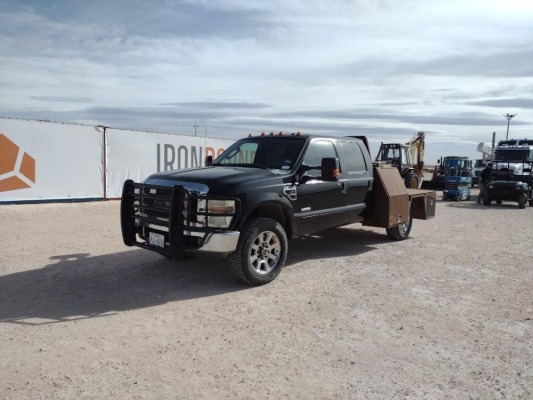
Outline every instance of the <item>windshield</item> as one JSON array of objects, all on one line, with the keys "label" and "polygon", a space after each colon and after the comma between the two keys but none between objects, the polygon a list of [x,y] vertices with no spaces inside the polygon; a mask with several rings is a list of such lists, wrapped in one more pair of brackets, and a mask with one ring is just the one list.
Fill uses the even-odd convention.
[{"label": "windshield", "polygon": [[508,149],[504,150],[496,150],[495,157],[495,161],[516,161],[520,162],[525,161],[533,161],[533,158],[529,149]]},{"label": "windshield", "polygon": [[305,142],[305,138],[298,138],[254,137],[240,140],[233,144],[214,161],[211,165],[226,166],[236,166],[288,170],[292,170]]},{"label": "windshield", "polygon": [[386,147],[382,147],[378,155],[378,160],[381,161],[387,161],[387,162],[399,159],[400,157],[400,149],[398,148]]},{"label": "windshield", "polygon": [[482,160],[476,160],[475,163],[474,168],[482,168],[486,167],[486,162]]},{"label": "windshield", "polygon": [[467,159],[449,158],[445,158],[443,162],[443,166],[446,167],[458,167],[462,169],[467,168],[468,168],[468,161]]}]

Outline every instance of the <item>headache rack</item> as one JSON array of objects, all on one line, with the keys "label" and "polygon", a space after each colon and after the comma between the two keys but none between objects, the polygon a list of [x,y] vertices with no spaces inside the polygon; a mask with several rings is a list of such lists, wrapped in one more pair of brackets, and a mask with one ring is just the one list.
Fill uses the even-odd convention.
[{"label": "headache rack", "polygon": [[[207,217],[214,215],[204,210],[198,210],[198,200],[207,198],[195,192],[190,191],[179,185],[171,187],[136,183],[128,179],[124,184],[121,203],[121,222],[123,241],[127,246],[136,246],[157,251],[171,256],[176,249],[196,249],[202,246],[206,237],[209,232],[228,230],[223,228],[207,228]],[[159,242],[152,242],[152,238],[159,238]]]}]

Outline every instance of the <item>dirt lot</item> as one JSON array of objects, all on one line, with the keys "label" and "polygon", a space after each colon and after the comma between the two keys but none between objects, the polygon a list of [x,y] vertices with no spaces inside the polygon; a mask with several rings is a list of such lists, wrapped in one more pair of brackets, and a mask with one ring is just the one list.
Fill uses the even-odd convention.
[{"label": "dirt lot", "polygon": [[390,242],[383,231],[354,225],[291,241],[287,266],[275,282],[262,287],[251,288],[233,281],[222,258],[194,258],[181,262],[171,261],[149,251],[125,247],[121,242],[118,202],[0,206],[0,395],[7,399],[393,399],[532,399],[533,391],[533,207],[520,211],[515,203],[486,207],[471,202],[438,202],[436,219],[415,222],[409,241]]}]

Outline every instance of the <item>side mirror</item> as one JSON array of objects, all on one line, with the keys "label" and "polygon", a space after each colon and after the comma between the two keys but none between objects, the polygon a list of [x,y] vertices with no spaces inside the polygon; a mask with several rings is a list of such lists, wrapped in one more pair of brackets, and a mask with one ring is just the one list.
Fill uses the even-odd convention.
[{"label": "side mirror", "polygon": [[339,160],[336,158],[322,158],[321,167],[321,179],[324,181],[338,181],[339,179],[340,173]]},{"label": "side mirror", "polygon": [[209,155],[205,157],[204,165],[207,167],[211,165],[213,161],[213,156],[211,155]]}]

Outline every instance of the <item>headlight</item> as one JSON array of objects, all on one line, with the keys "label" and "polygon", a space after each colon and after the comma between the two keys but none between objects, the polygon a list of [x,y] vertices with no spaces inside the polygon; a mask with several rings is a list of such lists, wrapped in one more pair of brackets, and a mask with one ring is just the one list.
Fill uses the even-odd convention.
[{"label": "headlight", "polygon": [[[221,214],[220,216],[216,215],[211,215],[207,216],[207,227],[216,228],[228,228],[230,225],[235,212],[235,200],[202,200],[204,199],[198,201],[197,212],[203,214],[207,213],[210,214]],[[205,224],[206,217],[202,215],[198,215],[198,222]]]},{"label": "headlight", "polygon": [[232,215],[216,216],[208,216],[208,227],[223,228],[227,228],[230,226],[233,216],[235,213],[235,200],[208,200],[208,212],[212,214],[230,214]]},{"label": "headlight", "polygon": [[234,214],[235,212],[235,201],[233,200],[208,200],[208,211],[209,213],[218,214]]}]

